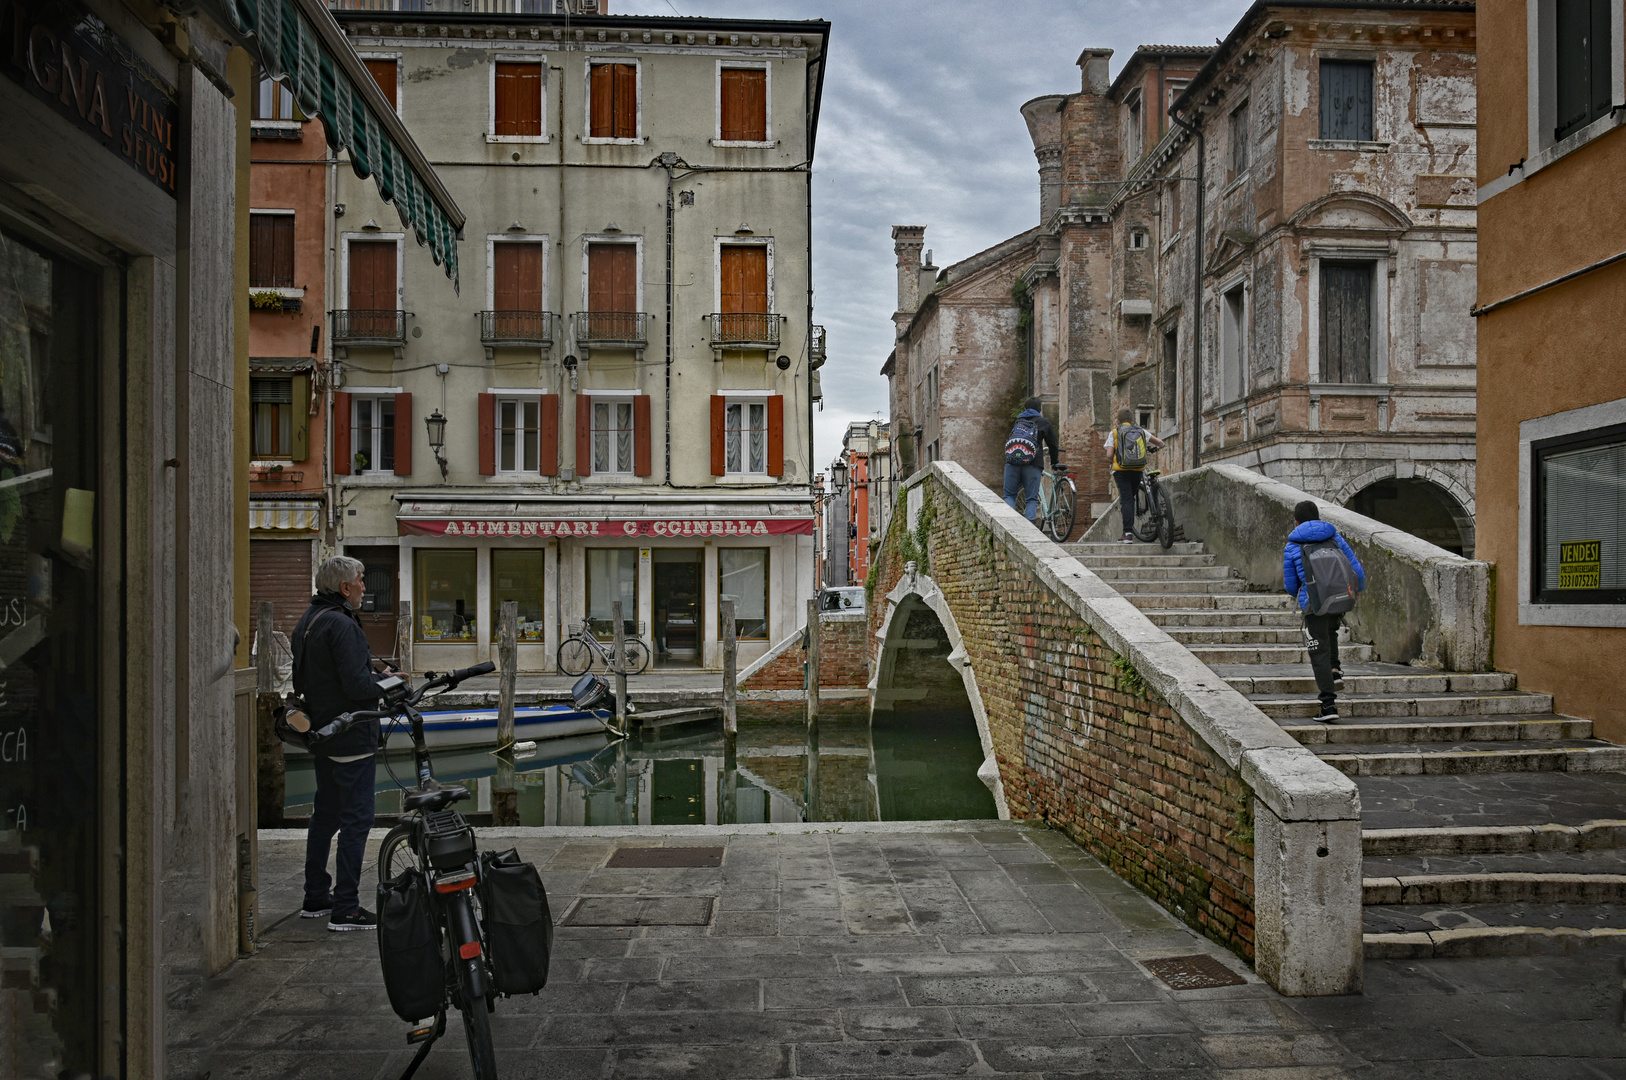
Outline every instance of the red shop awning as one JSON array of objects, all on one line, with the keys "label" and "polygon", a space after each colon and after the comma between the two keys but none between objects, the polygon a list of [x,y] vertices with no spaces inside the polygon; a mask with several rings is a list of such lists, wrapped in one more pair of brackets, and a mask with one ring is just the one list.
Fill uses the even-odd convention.
[{"label": "red shop awning", "polygon": [[591,538],[615,539],[639,538],[742,537],[788,535],[811,535],[815,529],[812,517],[770,517],[706,518],[678,517],[596,518],[590,519],[562,516],[555,518],[482,516],[467,518],[398,518],[399,534],[460,537]]}]

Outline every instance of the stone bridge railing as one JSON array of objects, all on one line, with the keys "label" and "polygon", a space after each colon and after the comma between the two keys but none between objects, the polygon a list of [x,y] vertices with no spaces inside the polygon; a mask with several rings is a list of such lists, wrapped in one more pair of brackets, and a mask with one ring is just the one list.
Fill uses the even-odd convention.
[{"label": "stone bridge railing", "polygon": [[871,582],[870,622],[877,639],[872,694],[878,708],[908,692],[895,684],[900,651],[923,606],[942,619],[951,650],[945,659],[961,674],[991,757],[984,776],[1011,817],[1044,819],[1208,937],[1253,960],[1259,973],[1284,994],[1323,995],[1359,992],[1361,985],[1361,849],[1358,796],[1352,781],[1315,757],[1123,598],[956,464],[939,461],[906,481]]}]

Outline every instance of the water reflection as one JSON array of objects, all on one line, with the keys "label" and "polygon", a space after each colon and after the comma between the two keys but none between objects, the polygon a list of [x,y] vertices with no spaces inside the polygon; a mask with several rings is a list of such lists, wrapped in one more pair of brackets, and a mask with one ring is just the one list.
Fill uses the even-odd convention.
[{"label": "water reflection", "polygon": [[[996,818],[993,797],[975,775],[983,756],[974,722],[968,713],[917,714],[879,722],[824,719],[813,733],[801,722],[740,722],[734,754],[728,755],[721,726],[691,726],[658,738],[635,738],[612,743],[602,734],[543,741],[535,757],[514,762],[512,781],[519,823],[526,826],[711,824]],[[482,749],[434,754],[437,777],[467,785],[478,795],[473,810],[491,811],[494,786],[501,795],[497,758]],[[410,758],[393,754],[380,762],[376,782],[378,813],[393,814],[401,811],[400,791],[390,774],[410,781]],[[287,766],[287,814],[308,816],[315,786],[308,761],[295,758]]]}]

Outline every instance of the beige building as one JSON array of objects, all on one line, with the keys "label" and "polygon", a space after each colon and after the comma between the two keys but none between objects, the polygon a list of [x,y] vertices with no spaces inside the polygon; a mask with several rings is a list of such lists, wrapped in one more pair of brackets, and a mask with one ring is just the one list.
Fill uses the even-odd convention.
[{"label": "beige building", "polygon": [[561,639],[583,621],[608,638],[613,600],[663,664],[719,665],[719,598],[734,597],[742,664],[794,629],[814,578],[811,421],[823,332],[811,324],[809,181],[829,24],[587,15],[583,17],[342,11],[335,14],[460,203],[468,209],[461,296],[403,254],[407,240],[369,186],[341,174],[335,187],[331,267],[333,543],[368,564],[376,648],[409,609],[414,667],[441,669],[489,658],[499,603],[519,602],[522,669],[551,671]]}]

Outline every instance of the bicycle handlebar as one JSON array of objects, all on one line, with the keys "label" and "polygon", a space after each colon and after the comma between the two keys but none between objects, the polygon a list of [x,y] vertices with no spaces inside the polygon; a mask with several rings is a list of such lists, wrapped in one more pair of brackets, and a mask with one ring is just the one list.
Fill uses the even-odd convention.
[{"label": "bicycle handlebar", "polygon": [[427,680],[409,694],[397,701],[395,708],[383,710],[360,710],[342,714],[321,728],[310,731],[307,736],[307,744],[313,747],[342,735],[359,723],[393,716],[403,707],[415,704],[430,690],[440,688],[452,689],[467,679],[489,674],[496,670],[496,664],[488,661],[463,669],[459,669],[437,676],[432,672],[426,672]]}]

